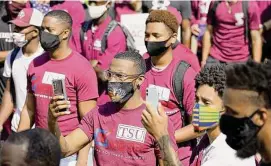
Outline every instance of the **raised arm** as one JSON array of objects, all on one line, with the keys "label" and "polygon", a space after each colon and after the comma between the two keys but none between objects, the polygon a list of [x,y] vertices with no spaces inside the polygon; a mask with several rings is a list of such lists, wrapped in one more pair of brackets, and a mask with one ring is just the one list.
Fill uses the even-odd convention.
[{"label": "raised arm", "polygon": [[58,138],[63,156],[66,157],[71,155],[77,152],[89,143],[89,139],[85,133],[80,129],[79,128],[75,130],[65,137],[62,134],[59,128],[57,121],[58,117],[66,115],[71,113],[68,111],[62,112],[58,111],[70,107],[70,102],[68,101],[62,101],[63,97],[59,96],[55,96],[51,101],[49,108],[48,115],[48,126],[50,131]]}]

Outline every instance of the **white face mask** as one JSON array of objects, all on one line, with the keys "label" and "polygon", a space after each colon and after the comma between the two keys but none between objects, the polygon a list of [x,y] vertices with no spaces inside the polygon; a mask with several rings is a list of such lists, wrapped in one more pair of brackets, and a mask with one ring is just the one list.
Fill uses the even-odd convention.
[{"label": "white face mask", "polygon": [[89,13],[91,18],[93,19],[97,19],[101,17],[107,10],[107,4],[109,3],[108,1],[105,5],[97,6],[88,6],[88,11]]},{"label": "white face mask", "polygon": [[17,33],[13,33],[12,35],[13,41],[16,46],[21,47],[25,46],[27,44],[28,40],[25,39],[25,34]]}]

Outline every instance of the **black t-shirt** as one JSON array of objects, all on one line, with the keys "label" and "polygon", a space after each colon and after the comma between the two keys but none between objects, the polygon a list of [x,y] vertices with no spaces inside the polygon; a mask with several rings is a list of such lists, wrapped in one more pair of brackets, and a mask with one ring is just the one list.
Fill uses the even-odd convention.
[{"label": "black t-shirt", "polygon": [[[170,2],[169,0],[169,5],[175,8],[181,13],[182,19],[190,19],[191,17],[191,2],[189,1],[178,1],[174,0],[176,1],[171,0]],[[152,8],[154,3],[158,1],[162,1],[160,0],[156,0],[148,1],[144,0],[142,4],[143,12],[147,13],[149,10],[150,9]],[[162,0],[163,5],[164,4],[168,4],[165,2],[165,3],[163,2],[167,0]]]},{"label": "black t-shirt", "polygon": [[6,9],[4,8],[1,9],[0,20],[0,26],[1,24],[0,29],[0,51],[8,51],[13,49],[14,47],[13,41],[12,38],[12,33],[11,33],[13,26],[9,25],[8,22],[9,21],[8,18],[6,11]]}]

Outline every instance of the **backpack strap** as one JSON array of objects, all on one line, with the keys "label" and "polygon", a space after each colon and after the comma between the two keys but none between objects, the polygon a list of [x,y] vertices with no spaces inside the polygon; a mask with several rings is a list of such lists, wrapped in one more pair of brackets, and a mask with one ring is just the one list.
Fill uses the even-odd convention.
[{"label": "backpack strap", "polygon": [[221,2],[222,1],[213,1],[213,4],[211,9],[210,12],[212,19],[212,26],[215,26],[216,24],[216,10],[218,6]]},{"label": "backpack strap", "polygon": [[101,51],[104,53],[107,47],[107,39],[111,32],[118,26],[118,22],[114,20],[112,20],[107,27],[107,29],[106,29],[104,34],[102,38],[101,45]]},{"label": "backpack strap", "polygon": [[245,28],[245,39],[248,40],[249,38],[249,23],[248,18],[249,20],[248,15],[248,3],[250,2],[246,1],[242,1],[242,8],[244,15],[245,26],[244,24]]},{"label": "backpack strap", "polygon": [[16,95],[14,82],[12,74],[12,69],[14,61],[20,49],[20,47],[16,47],[16,49],[15,47],[11,54],[10,61],[11,70],[10,85],[10,90],[12,97],[13,103],[16,104]]},{"label": "backpack strap", "polygon": [[87,36],[85,35],[87,35],[86,32],[88,31],[90,24],[91,26],[91,21],[85,21],[82,25],[80,32],[80,39],[81,45],[82,45],[84,41]]},{"label": "backpack strap", "polygon": [[173,79],[173,90],[176,97],[179,102],[179,106],[180,110],[183,120],[183,126],[185,126],[189,124],[189,122],[186,111],[185,110],[183,104],[183,95],[184,91],[183,86],[184,77],[187,70],[190,66],[191,65],[184,61],[181,61],[178,65],[175,71]]}]

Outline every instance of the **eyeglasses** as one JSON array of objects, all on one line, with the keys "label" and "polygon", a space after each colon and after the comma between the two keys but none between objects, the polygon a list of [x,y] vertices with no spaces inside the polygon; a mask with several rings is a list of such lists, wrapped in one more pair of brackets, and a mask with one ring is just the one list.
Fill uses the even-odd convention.
[{"label": "eyeglasses", "polygon": [[107,79],[107,80],[111,80],[110,79],[114,78],[120,81],[124,81],[130,78],[134,78],[139,76],[142,74],[128,75],[128,74],[113,72],[108,70],[104,72]]}]

